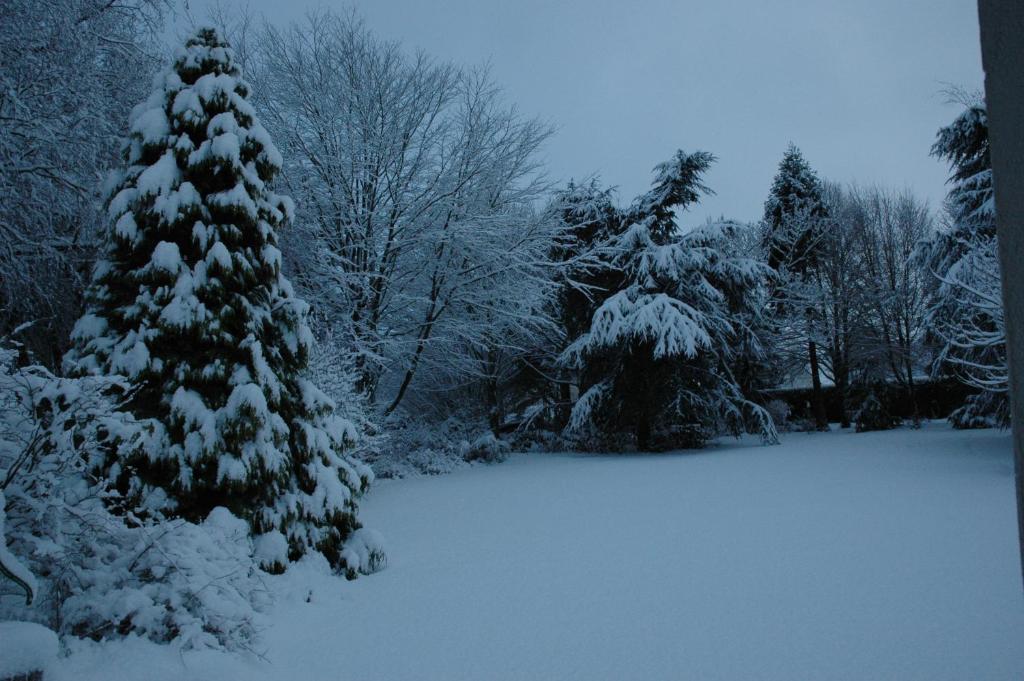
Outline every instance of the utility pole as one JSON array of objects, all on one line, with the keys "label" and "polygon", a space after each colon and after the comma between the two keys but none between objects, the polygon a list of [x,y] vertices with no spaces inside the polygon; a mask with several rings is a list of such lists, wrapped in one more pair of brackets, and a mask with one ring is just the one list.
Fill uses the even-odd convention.
[{"label": "utility pole", "polygon": [[978,0],[979,16],[996,210],[1009,369],[1012,424],[1015,459],[1015,475],[1022,572],[1024,579],[1024,2],[1020,0]]}]

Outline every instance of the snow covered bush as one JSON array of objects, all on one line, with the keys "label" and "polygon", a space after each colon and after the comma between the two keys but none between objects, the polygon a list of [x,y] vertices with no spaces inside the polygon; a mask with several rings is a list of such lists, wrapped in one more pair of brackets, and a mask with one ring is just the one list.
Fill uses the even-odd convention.
[{"label": "snow covered bush", "polygon": [[491,432],[486,432],[473,440],[460,442],[460,449],[463,459],[467,461],[480,461],[488,463],[494,463],[503,461],[507,458],[510,448],[508,443],[499,439]]},{"label": "snow covered bush", "polygon": [[[0,617],[41,621],[62,634],[97,638],[135,634],[188,647],[246,648],[256,635],[253,622],[263,591],[246,523],[217,508],[201,525],[152,516],[144,522],[97,476],[103,444],[115,434],[120,441],[130,441],[129,431],[145,432],[146,424],[119,410],[118,397],[127,387],[118,377],[59,378],[40,366],[16,367],[16,350],[0,347],[0,502],[0,517],[6,516],[5,566],[13,555],[23,567],[19,581],[30,583],[35,598],[30,608],[21,598],[0,597]],[[9,593],[7,584],[0,583],[0,596]],[[122,515],[111,513],[110,506],[120,507]]]},{"label": "snow covered bush", "polygon": [[403,412],[397,412],[387,419],[382,426],[382,435],[368,444],[360,454],[380,478],[400,478],[418,474],[435,475],[448,473],[467,465],[460,448],[460,443],[470,438],[473,431],[483,425],[460,417],[453,417],[437,421],[412,416]]},{"label": "snow covered bush", "polygon": [[6,522],[6,500],[4,494],[0,490],[0,576],[11,581],[25,592],[26,605],[31,605],[35,599],[38,591],[38,586],[34,575],[7,547],[7,541],[5,528]]},{"label": "snow covered bush", "polygon": [[792,411],[790,405],[782,399],[772,399],[765,405],[765,409],[771,417],[773,423],[778,431],[783,432],[789,431],[791,427],[789,421]]},{"label": "snow covered bush", "polygon": [[269,601],[254,556],[247,523],[222,508],[215,508],[200,525],[174,519],[135,528],[113,525],[109,544],[96,550],[78,572],[83,582],[73,587],[62,585],[62,589],[75,589],[62,601],[59,613],[63,631],[77,636],[100,639],[116,635],[136,634],[161,642],[170,641],[187,648],[207,647],[239,650],[249,648],[256,638],[255,612]]},{"label": "snow covered bush", "polygon": [[544,451],[561,450],[565,448],[559,438],[550,433],[532,430],[515,431],[500,439],[490,431],[485,415],[462,412],[438,421],[398,411],[380,425],[380,434],[368,440],[360,451],[360,455],[380,478],[399,478],[418,475],[437,475],[449,473],[477,461],[489,463],[503,461],[511,451]]},{"label": "snow covered bush", "polygon": [[1010,408],[1009,397],[1006,392],[995,392],[983,391],[973,395],[969,396],[962,405],[951,412],[948,419],[955,429],[972,429],[1001,427],[1005,428],[1010,421]]},{"label": "snow covered bush", "polygon": [[132,112],[125,170],[116,177],[108,206],[111,225],[105,255],[96,266],[88,297],[88,311],[73,329],[74,346],[64,361],[68,371],[77,376],[123,375],[136,387],[125,396],[124,409],[149,425],[145,442],[112,438],[101,470],[128,505],[200,523],[219,505],[247,521],[260,547],[263,567],[275,571],[310,551],[321,552],[336,569],[351,577],[370,568],[367,561],[349,564],[346,542],[359,527],[356,499],[368,488],[373,472],[345,452],[356,432],[353,424],[335,413],[335,404],[304,375],[314,340],[306,321],[307,309],[282,273],[276,233],[293,215],[292,201],[269,188],[283,161],[248,101],[249,92],[232,50],[215,29],[203,28],[178,51],[170,68],[157,77],[152,95]]},{"label": "snow covered bush", "polygon": [[893,429],[902,424],[902,420],[891,413],[885,401],[885,387],[877,387],[870,390],[855,413],[853,419],[857,432],[866,432]]},{"label": "snow covered bush", "polygon": [[[770,443],[778,439],[769,413],[744,396],[730,369],[734,351],[748,330],[741,316],[757,314],[754,293],[768,275],[768,267],[751,259],[733,255],[727,244],[736,234],[732,223],[707,224],[696,228],[679,228],[674,214],[694,202],[707,190],[701,178],[715,158],[703,151],[688,155],[680,151],[671,161],[658,165],[653,190],[638,198],[620,223],[624,226],[611,241],[608,268],[625,274],[619,288],[610,292],[593,313],[585,332],[573,340],[563,355],[564,361],[583,376],[582,394],[574,405],[567,430],[571,431],[632,432],[638,449],[648,448],[656,431],[686,433],[685,441],[699,447],[708,433],[758,431]],[[756,346],[757,338],[747,338],[746,347]]]}]

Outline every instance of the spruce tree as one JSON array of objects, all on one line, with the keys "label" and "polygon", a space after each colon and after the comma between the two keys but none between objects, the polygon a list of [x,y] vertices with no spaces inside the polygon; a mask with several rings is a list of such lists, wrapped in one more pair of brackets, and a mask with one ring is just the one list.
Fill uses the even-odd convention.
[{"label": "spruce tree", "polygon": [[776,270],[785,267],[791,271],[805,273],[816,264],[816,253],[822,238],[823,219],[827,214],[821,181],[803,157],[799,149],[791,143],[784,154],[773,181],[769,197],[765,202],[764,219],[766,227],[765,242],[769,266]]},{"label": "spruce tree", "polygon": [[65,367],[72,373],[122,374],[136,386],[125,407],[148,426],[148,438],[130,441],[114,432],[104,472],[129,504],[198,522],[219,505],[249,521],[264,568],[278,571],[308,551],[320,551],[334,567],[351,576],[374,569],[383,557],[358,524],[356,500],[372,479],[370,469],[344,455],[354,428],[333,413],[334,404],[303,376],[313,340],[305,319],[308,306],[296,296],[282,272],[276,232],[292,217],[292,202],[269,188],[283,161],[248,101],[249,91],[229,45],[214,29],[203,28],[181,48],[147,100],[132,112],[125,170],[117,178],[108,206],[111,223],[106,253],[96,267],[88,299],[88,313],[77,323]]},{"label": "spruce tree", "polygon": [[[827,211],[823,198],[822,184],[797,147],[790,143],[779,165],[764,212],[764,243],[768,264],[772,269],[792,276],[798,284],[814,276],[820,251],[824,247]],[[784,291],[778,288],[773,295],[773,306],[780,315],[786,313],[803,314],[808,328],[807,339],[808,362],[812,383],[811,406],[816,428],[820,430],[828,430],[828,423],[821,383],[817,346],[814,336],[813,325],[817,310],[788,310]]]}]

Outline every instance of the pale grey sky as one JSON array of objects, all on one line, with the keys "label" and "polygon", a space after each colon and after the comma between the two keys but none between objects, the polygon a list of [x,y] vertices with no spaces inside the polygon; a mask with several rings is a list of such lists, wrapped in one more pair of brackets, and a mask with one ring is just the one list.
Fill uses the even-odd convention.
[{"label": "pale grey sky", "polygon": [[[678,149],[710,151],[720,158],[707,179],[716,193],[684,220],[701,220],[708,215],[757,220],[778,162],[789,141],[795,142],[818,173],[827,179],[908,187],[937,207],[945,191],[946,167],[927,155],[936,130],[958,113],[941,92],[947,83],[978,89],[982,84],[976,0],[590,0],[448,0],[421,2],[414,0],[248,0],[249,9],[279,23],[298,19],[311,7],[357,8],[377,35],[467,66],[489,61],[495,80],[522,112],[549,120],[558,130],[545,149],[549,175],[558,181],[597,173],[606,184],[618,186],[622,203],[648,187],[651,168]],[[210,0],[189,0],[196,16]]]}]

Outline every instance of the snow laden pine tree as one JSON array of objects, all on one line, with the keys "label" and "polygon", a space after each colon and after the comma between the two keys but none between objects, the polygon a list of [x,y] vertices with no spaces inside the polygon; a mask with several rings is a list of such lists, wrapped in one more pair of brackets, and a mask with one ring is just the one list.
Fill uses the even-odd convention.
[{"label": "snow laden pine tree", "polygon": [[653,190],[638,198],[623,218],[624,230],[612,240],[608,269],[623,273],[621,288],[608,294],[594,312],[588,329],[569,346],[563,357],[581,373],[584,391],[572,410],[569,432],[584,432],[589,428],[608,434],[626,431],[633,435],[639,450],[657,446],[699,446],[709,437],[724,432],[759,431],[769,443],[778,439],[770,417],[763,409],[745,398],[730,369],[735,348],[745,332],[737,320],[753,312],[754,294],[770,270],[752,259],[731,256],[728,241],[735,237],[732,224],[710,224],[694,229],[679,229],[674,213],[697,201],[702,193],[710,192],[701,179],[715,157],[702,151],[690,155],[679,151],[672,160],[658,166]]},{"label": "snow laden pine tree", "polygon": [[979,96],[960,95],[965,108],[950,125],[939,130],[931,154],[948,162],[951,167],[950,186],[945,205],[950,227],[935,235],[919,252],[925,266],[936,279],[937,286],[928,315],[929,326],[942,343],[936,364],[937,372],[950,371],[962,381],[981,391],[949,417],[958,428],[988,425],[993,421],[1005,426],[1009,421],[1008,385],[1009,380],[996,232],[996,217],[989,144],[986,106]]},{"label": "snow laden pine tree", "polygon": [[383,559],[371,533],[359,528],[356,499],[371,482],[372,471],[343,454],[355,429],[334,413],[334,404],[303,376],[313,340],[306,322],[307,304],[297,298],[282,273],[276,233],[292,216],[292,202],[268,187],[283,162],[248,101],[249,91],[229,46],[214,29],[201,29],[178,53],[170,69],[158,78],[154,93],[131,114],[126,170],[118,179],[108,206],[112,227],[105,257],[96,267],[88,300],[89,310],[73,331],[74,348],[65,360],[70,373],[123,374],[137,386],[125,404],[136,418],[148,420],[145,437],[113,436],[105,471],[127,504],[199,522],[220,505],[249,522],[262,566],[275,572],[309,551],[321,552],[333,566],[351,576],[373,570]]}]

